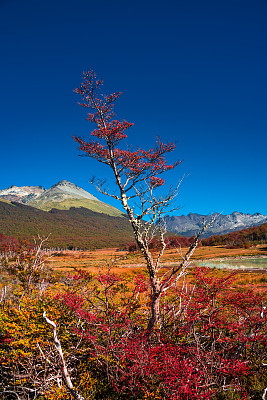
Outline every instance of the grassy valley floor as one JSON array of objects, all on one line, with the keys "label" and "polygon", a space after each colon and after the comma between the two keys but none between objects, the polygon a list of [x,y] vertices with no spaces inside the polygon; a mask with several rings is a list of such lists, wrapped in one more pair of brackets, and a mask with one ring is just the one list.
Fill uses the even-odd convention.
[{"label": "grassy valley floor", "polygon": [[[145,261],[141,253],[139,252],[128,253],[127,251],[121,251],[115,248],[107,248],[91,251],[64,251],[54,255],[51,261],[51,266],[56,270],[70,270],[84,268],[92,270],[110,267],[115,268],[130,268],[137,267],[141,268],[145,266]],[[228,249],[222,246],[202,246],[197,249],[191,259],[192,263],[195,261],[243,257],[259,257],[267,255],[267,250],[266,246],[262,246],[252,247],[248,249],[239,248],[237,249]],[[182,248],[180,249],[170,249],[166,250],[162,258],[162,265],[166,264],[169,265],[181,261],[181,254],[183,255],[187,252],[188,248]]]}]

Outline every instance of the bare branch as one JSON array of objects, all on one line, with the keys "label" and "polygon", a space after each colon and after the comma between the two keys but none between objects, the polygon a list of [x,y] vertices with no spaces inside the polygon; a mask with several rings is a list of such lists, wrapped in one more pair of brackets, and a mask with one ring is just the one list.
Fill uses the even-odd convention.
[{"label": "bare branch", "polygon": [[8,394],[15,395],[18,400],[21,400],[17,393],[13,391],[9,390],[4,390],[6,391],[0,392],[0,395],[2,397],[1,395]]},{"label": "bare branch", "polygon": [[204,218],[203,219],[203,226],[195,238],[194,241],[189,248],[184,257],[182,262],[176,268],[174,267],[169,276],[164,282],[161,287],[161,291],[164,291],[171,286],[170,283],[173,277],[181,270],[183,272],[177,276],[175,280],[177,280],[184,272],[188,265],[189,265],[191,256],[192,256],[196,249],[198,245],[200,238],[206,229],[214,222],[214,218],[212,218],[206,225]]},{"label": "bare branch", "polygon": [[67,386],[71,393],[73,397],[77,400],[85,400],[85,398],[78,393],[76,389],[74,389],[66,364],[62,349],[61,344],[58,338],[57,333],[56,324],[52,321],[46,317],[46,313],[44,310],[43,317],[47,323],[48,324],[52,326],[53,330],[54,344],[58,353],[59,354],[62,367],[62,373]]}]

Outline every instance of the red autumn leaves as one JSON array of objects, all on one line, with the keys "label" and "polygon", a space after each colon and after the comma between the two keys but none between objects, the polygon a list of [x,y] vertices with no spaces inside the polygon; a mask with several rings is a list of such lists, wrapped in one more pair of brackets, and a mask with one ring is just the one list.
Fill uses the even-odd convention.
[{"label": "red autumn leaves", "polygon": [[145,180],[150,187],[153,188],[163,185],[165,181],[157,176],[163,172],[172,169],[180,163],[168,164],[165,158],[165,154],[172,152],[175,148],[175,143],[170,143],[164,144],[159,138],[155,147],[148,150],[138,149],[134,151],[128,149],[124,149],[117,146],[122,140],[127,138],[126,132],[133,124],[126,121],[119,121],[114,118],[114,102],[120,97],[121,93],[119,92],[108,95],[101,94],[101,88],[103,84],[103,80],[97,80],[95,73],[92,70],[83,74],[83,81],[80,87],[74,91],[82,96],[81,106],[89,109],[90,111],[87,116],[88,121],[95,124],[96,128],[90,134],[100,140],[94,140],[88,141],[76,136],[73,139],[79,143],[79,149],[89,156],[99,161],[112,167],[116,166],[121,175],[125,175],[128,180],[135,184],[141,180]]}]

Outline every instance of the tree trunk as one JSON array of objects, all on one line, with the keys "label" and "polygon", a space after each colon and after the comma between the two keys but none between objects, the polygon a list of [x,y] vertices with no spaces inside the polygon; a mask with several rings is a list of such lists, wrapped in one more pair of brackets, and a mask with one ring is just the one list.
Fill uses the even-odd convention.
[{"label": "tree trunk", "polygon": [[156,289],[152,291],[151,300],[151,315],[147,325],[146,332],[145,334],[147,338],[149,338],[154,330],[160,319],[160,301],[161,293],[158,287]]}]

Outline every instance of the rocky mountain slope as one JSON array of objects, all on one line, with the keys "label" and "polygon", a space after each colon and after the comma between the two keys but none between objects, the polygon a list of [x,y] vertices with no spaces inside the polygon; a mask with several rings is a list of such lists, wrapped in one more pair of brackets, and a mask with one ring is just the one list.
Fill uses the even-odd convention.
[{"label": "rocky mountain slope", "polygon": [[211,226],[207,229],[203,236],[204,237],[209,237],[213,235],[218,235],[225,234],[230,232],[247,228],[254,226],[260,225],[267,222],[267,216],[259,213],[253,214],[246,214],[239,212],[233,212],[232,214],[224,215],[216,213],[212,214],[208,216],[194,213],[191,213],[186,216],[185,215],[179,216],[172,216],[166,215],[164,219],[166,224],[167,230],[185,236],[189,237],[196,234],[202,227],[203,219],[204,218],[206,222],[211,220],[212,218],[216,218],[215,219]]},{"label": "rocky mountain slope", "polygon": [[[99,200],[88,192],[74,184],[65,180],[64,179],[51,187],[51,188],[46,190],[37,197],[35,198],[35,202],[44,202],[51,201],[59,202],[68,198],[73,198],[77,199],[84,198],[99,201]],[[33,203],[32,201],[27,203]]]},{"label": "rocky mountain slope", "polygon": [[88,192],[74,184],[66,180],[62,180],[46,190],[41,186],[22,186],[24,187],[10,186],[8,189],[0,190],[0,198],[10,201],[13,201],[31,206],[43,210],[48,211],[54,208],[63,210],[67,210],[73,207],[77,208],[82,207],[86,208],[95,212],[103,213],[114,216],[122,216],[122,212],[116,208],[102,202]]},{"label": "rocky mountain slope", "polygon": [[10,201],[15,201],[20,203],[27,204],[37,198],[46,191],[42,186],[26,186],[18,187],[14,185],[13,185],[4,190],[0,190],[0,198]]}]

